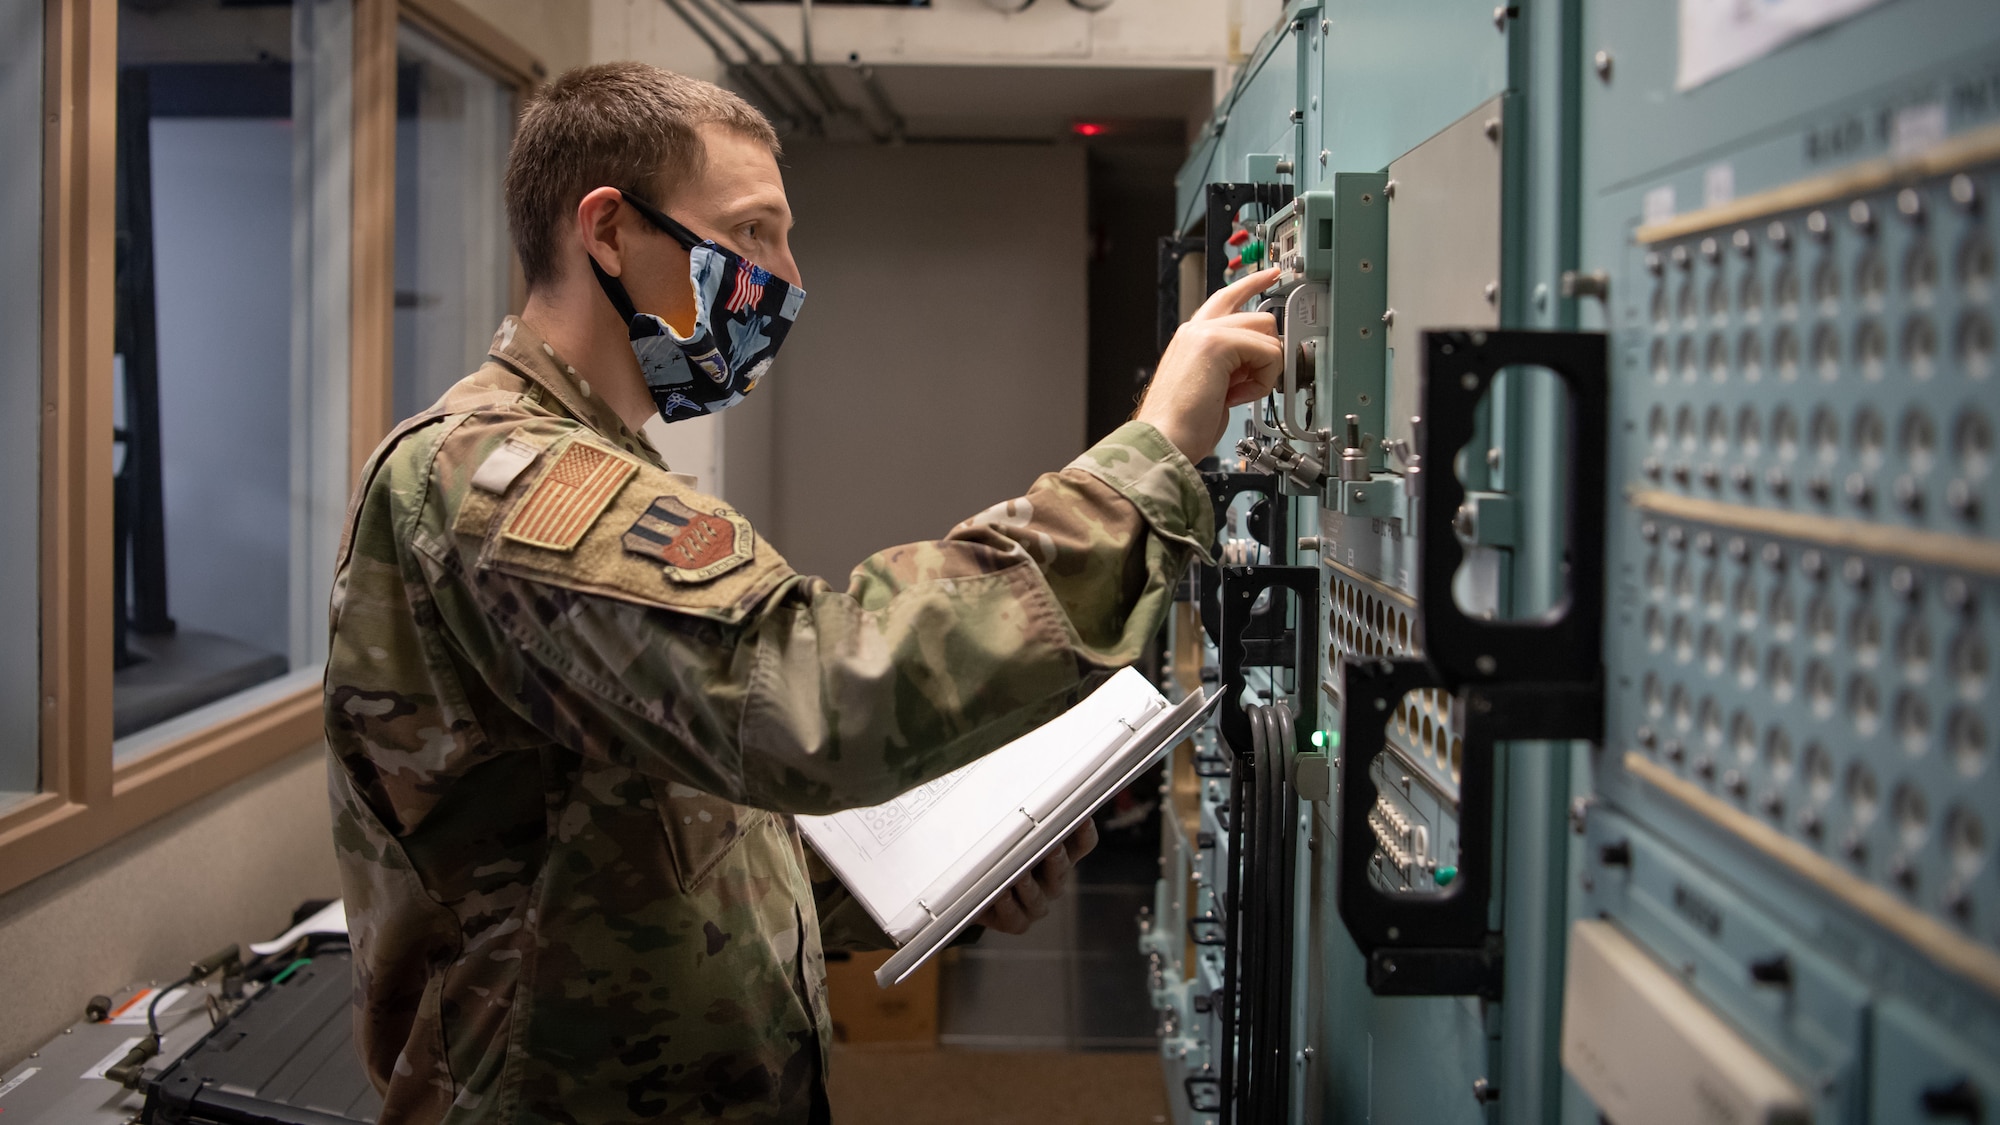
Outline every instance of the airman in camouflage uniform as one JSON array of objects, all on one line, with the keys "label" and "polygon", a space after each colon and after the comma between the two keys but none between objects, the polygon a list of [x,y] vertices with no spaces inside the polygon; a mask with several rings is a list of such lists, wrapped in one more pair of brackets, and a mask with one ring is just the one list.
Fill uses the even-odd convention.
[{"label": "airman in camouflage uniform", "polygon": [[1210,505],[1192,465],[1153,425],[1130,422],[1068,466],[930,542],[891,548],[860,564],[845,591],[795,572],[731,510],[691,489],[528,327],[510,317],[496,336],[488,363],[390,436],[367,465],[354,500],[335,588],[326,705],[336,835],[358,970],[358,1037],[368,1070],[385,1089],[384,1122],[805,1121],[819,1112],[829,1035],[822,948],[888,942],[803,845],[790,815],[874,804],[971,761],[1056,714],[1102,675],[1133,661],[1162,620],[1183,565],[1212,535]]}]

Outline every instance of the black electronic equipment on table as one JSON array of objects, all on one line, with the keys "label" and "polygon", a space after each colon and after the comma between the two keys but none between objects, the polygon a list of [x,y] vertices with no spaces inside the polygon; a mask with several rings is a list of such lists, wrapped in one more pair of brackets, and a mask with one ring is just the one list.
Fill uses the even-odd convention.
[{"label": "black electronic equipment on table", "polygon": [[381,1109],[380,1097],[366,1077],[352,1039],[352,955],[343,949],[296,960],[148,1084],[143,1120],[148,1125],[363,1125],[374,1122]]}]

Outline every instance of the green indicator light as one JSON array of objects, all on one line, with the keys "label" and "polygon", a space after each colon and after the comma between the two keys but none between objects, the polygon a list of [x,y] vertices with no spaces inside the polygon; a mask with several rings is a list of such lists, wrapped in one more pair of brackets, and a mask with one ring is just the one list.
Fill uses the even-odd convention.
[{"label": "green indicator light", "polygon": [[1338,749],[1340,744],[1341,736],[1339,731],[1324,732],[1327,747],[1331,749]]},{"label": "green indicator light", "polygon": [[1316,748],[1321,748],[1325,746],[1326,740],[1326,732],[1320,731],[1314,731],[1311,736],[1311,744]]},{"label": "green indicator light", "polygon": [[1434,872],[1433,877],[1436,884],[1441,887],[1447,886],[1455,879],[1458,869],[1454,866],[1440,866]]}]

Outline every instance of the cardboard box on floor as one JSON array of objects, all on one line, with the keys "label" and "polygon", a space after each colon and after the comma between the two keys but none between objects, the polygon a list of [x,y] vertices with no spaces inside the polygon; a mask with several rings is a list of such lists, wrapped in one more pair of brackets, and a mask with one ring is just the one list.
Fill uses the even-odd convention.
[{"label": "cardboard box on floor", "polygon": [[939,965],[935,958],[921,967],[903,983],[888,989],[878,987],[872,975],[889,956],[891,951],[856,952],[838,961],[839,952],[827,951],[827,997],[837,1043],[936,1047],[938,1030]]}]

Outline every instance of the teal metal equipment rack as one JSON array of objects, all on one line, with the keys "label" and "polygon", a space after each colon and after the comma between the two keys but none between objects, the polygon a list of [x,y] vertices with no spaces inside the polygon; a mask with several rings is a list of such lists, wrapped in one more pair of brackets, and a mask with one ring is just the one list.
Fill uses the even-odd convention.
[{"label": "teal metal equipment rack", "polygon": [[1178,247],[1205,246],[1181,285],[1284,266],[1264,305],[1283,316],[1290,390],[1243,409],[1207,469],[1219,512],[1218,565],[1197,575],[1172,626],[1170,676],[1179,691],[1226,680],[1235,712],[1175,753],[1157,901],[1143,928],[1176,1122],[1980,1121],[2000,1119],[2000,683],[2000,567],[1993,211],[2000,188],[2000,9],[1972,0],[1484,3],[1294,2],[1246,60],[1178,178]]}]

